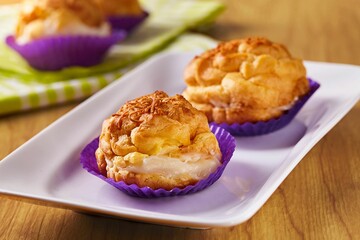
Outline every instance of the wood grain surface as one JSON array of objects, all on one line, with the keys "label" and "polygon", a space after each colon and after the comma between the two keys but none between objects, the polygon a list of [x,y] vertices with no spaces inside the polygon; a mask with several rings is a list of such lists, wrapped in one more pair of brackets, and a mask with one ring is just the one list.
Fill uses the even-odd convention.
[{"label": "wood grain surface", "polygon": [[[247,222],[233,227],[225,228],[214,228],[206,230],[195,230],[148,224],[88,215],[62,209],[12,199],[4,196],[0,196],[0,239],[173,239],[353,239],[360,239],[360,104],[358,103],[341,122],[334,127],[304,158],[274,193],[262,208]],[[226,0],[227,10],[207,33],[215,38],[224,40],[255,35],[268,37],[274,41],[284,43],[294,55],[304,59],[360,65],[360,0],[304,0],[300,1],[278,0]],[[58,118],[75,107],[78,103],[67,104],[67,105],[7,116],[0,118],[0,160]],[[0,1],[0,3],[15,2],[10,0]]]}]

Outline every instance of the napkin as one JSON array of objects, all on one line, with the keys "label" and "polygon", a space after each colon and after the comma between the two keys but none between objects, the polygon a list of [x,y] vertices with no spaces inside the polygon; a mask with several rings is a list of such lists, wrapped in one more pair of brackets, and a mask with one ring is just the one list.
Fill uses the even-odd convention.
[{"label": "napkin", "polygon": [[0,115],[48,106],[86,98],[119,78],[141,61],[159,51],[189,51],[204,50],[214,47],[217,41],[199,34],[182,34],[189,29],[198,27],[214,20],[224,8],[222,4],[215,1],[187,0],[178,1],[170,0],[143,0],[142,5],[150,13],[150,17],[122,43],[113,47],[103,63],[92,67],[73,67],[54,72],[41,72],[30,67],[20,56],[5,45],[4,38],[12,32],[16,19],[17,5],[5,6],[0,7]]}]

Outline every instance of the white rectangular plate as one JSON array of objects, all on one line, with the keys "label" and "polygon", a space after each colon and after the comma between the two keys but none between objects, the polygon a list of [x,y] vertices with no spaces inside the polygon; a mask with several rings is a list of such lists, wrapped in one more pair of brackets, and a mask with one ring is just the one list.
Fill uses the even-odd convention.
[{"label": "white rectangular plate", "polygon": [[351,108],[358,101],[360,94],[360,68],[355,66],[325,63],[306,62],[308,76],[319,82],[321,86],[293,121],[288,126],[274,133],[257,137],[237,138],[237,147],[233,157],[223,175],[214,185],[198,193],[185,196],[154,199],[141,199],[128,196],[82,169],[78,159],[80,151],[87,143],[100,134],[102,121],[116,111],[126,101],[161,89],[170,94],[181,93],[185,86],[182,79],[184,67],[195,54],[166,53],[156,56],[96,94],[62,117],[0,162],[0,193],[20,197],[35,199],[72,209],[82,210],[90,212],[135,220],[163,224],[197,228],[235,225],[245,221],[254,215],[303,157]]}]

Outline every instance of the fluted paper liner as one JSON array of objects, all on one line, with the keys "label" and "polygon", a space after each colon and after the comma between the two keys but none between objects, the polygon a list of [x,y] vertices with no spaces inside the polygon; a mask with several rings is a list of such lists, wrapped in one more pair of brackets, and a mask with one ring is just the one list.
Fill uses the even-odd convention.
[{"label": "fluted paper liner", "polygon": [[131,32],[135,29],[149,16],[148,12],[146,12],[144,11],[141,15],[137,16],[126,16],[128,15],[122,16],[110,16],[108,17],[108,21],[111,25],[112,29],[116,31],[117,30],[123,30],[127,32]]},{"label": "fluted paper liner", "polygon": [[57,36],[45,37],[41,39],[38,39],[22,45],[17,43],[15,37],[11,35],[6,38],[7,45],[17,52],[27,61],[29,65],[36,69],[46,71],[54,71],[73,66],[89,67],[100,63],[105,57],[107,52],[111,46],[124,39],[127,34],[123,31],[117,31],[112,34],[104,37],[98,36],[79,35],[77,36]]}]

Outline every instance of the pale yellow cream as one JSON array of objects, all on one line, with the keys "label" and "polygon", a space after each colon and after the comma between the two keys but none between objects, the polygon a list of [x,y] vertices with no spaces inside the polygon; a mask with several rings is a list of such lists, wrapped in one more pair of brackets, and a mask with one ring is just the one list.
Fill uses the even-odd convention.
[{"label": "pale yellow cream", "polygon": [[198,154],[186,154],[179,158],[174,158],[163,156],[150,156],[143,159],[142,165],[138,166],[130,166],[123,169],[132,172],[137,173],[158,174],[169,178],[184,174],[189,174],[192,178],[197,180],[205,178],[215,171],[220,164],[219,160],[215,157],[206,155]]},{"label": "pale yellow cream", "polygon": [[107,36],[111,33],[111,29],[109,24],[105,22],[99,27],[92,27],[85,24],[76,18],[72,17],[67,19],[64,15],[68,14],[56,14],[55,15],[43,20],[37,20],[33,21],[26,25],[21,35],[17,39],[17,44],[25,44],[32,41],[40,38],[52,36],[71,35],[80,35],[103,36]]}]

